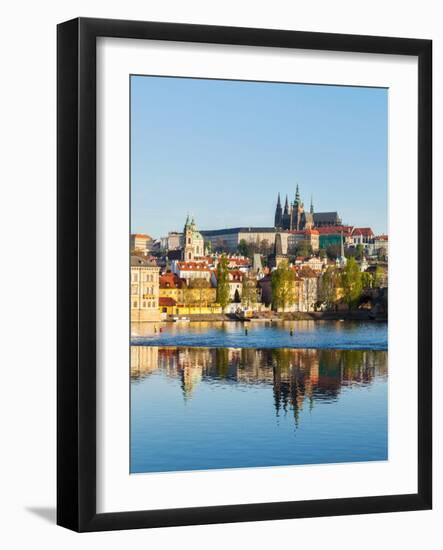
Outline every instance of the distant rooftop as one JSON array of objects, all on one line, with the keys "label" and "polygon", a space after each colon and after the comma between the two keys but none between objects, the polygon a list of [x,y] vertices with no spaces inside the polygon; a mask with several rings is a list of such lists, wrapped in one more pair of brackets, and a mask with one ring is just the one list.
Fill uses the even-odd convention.
[{"label": "distant rooftop", "polygon": [[277,232],[276,228],[272,227],[236,227],[234,228],[230,228],[211,230],[201,230],[200,233],[205,236],[215,236],[228,234],[245,233],[275,233]]}]

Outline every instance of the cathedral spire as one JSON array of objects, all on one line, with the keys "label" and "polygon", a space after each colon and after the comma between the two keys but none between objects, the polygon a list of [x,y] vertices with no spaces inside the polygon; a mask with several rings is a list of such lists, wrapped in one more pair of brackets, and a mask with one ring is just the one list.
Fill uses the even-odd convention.
[{"label": "cathedral spire", "polygon": [[314,209],[313,200],[312,193],[311,195],[310,209],[310,213],[312,214],[314,213]]},{"label": "cathedral spire", "polygon": [[295,202],[298,204],[300,204],[301,201],[300,198],[299,186],[297,183],[296,188]]},{"label": "cathedral spire", "polygon": [[288,197],[286,194],[286,197],[284,209],[284,213],[285,215],[289,214],[289,208]]},{"label": "cathedral spire", "polygon": [[278,193],[278,198],[275,212],[274,227],[278,228],[282,226],[282,210],[281,206],[280,193]]}]

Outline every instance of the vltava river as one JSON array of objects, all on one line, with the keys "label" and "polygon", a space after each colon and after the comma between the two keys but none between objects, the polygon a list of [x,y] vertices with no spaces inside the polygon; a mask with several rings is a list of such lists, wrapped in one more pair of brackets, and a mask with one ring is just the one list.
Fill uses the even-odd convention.
[{"label": "vltava river", "polygon": [[239,323],[157,325],[147,324],[134,327],[131,349],[131,472],[150,472],[387,460],[387,392],[388,386],[387,325],[382,323],[289,322],[265,326],[251,323],[247,326]]}]

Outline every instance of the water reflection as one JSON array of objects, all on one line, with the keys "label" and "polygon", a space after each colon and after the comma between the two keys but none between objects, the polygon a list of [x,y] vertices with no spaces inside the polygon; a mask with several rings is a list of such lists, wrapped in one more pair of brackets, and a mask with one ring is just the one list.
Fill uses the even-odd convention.
[{"label": "water reflection", "polygon": [[132,343],[136,345],[157,346],[163,347],[172,346],[185,347],[246,348],[257,349],[270,348],[357,349],[366,349],[387,350],[387,324],[371,322],[307,321],[254,322],[248,323],[246,332],[244,323],[230,322],[132,323],[131,328]]},{"label": "water reflection", "polygon": [[317,402],[334,403],[345,388],[370,386],[376,379],[388,379],[387,353],[382,351],[364,350],[267,349],[250,349],[140,346],[134,345],[131,348],[131,378],[135,384],[155,373],[179,381],[183,398],[189,401],[200,385],[232,386],[245,390],[258,386],[271,387],[272,391],[274,411],[277,416],[291,412],[297,426],[300,412],[305,405],[311,410]]}]

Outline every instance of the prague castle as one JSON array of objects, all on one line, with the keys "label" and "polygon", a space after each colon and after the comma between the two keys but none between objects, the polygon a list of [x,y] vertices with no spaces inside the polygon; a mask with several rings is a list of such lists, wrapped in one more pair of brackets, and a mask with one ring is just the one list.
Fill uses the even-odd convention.
[{"label": "prague castle", "polygon": [[339,226],[342,222],[337,212],[327,212],[315,213],[312,198],[309,212],[305,211],[303,203],[301,199],[298,184],[296,188],[295,198],[292,204],[289,204],[287,195],[286,198],[284,208],[282,209],[279,192],[278,196],[274,219],[274,229],[294,231],[309,229],[316,227],[333,226]]},{"label": "prague castle", "polygon": [[281,235],[282,254],[288,254],[288,237],[295,231],[307,231],[321,227],[342,226],[342,221],[336,211],[326,212],[315,212],[313,203],[311,198],[310,210],[306,212],[297,184],[294,201],[290,204],[287,196],[283,209],[279,192],[274,217],[274,225],[270,227],[240,227],[200,231],[205,242],[210,242],[213,249],[221,247],[228,251],[235,252],[242,239],[248,243],[259,243],[266,240],[270,246],[274,246],[276,233]]}]

